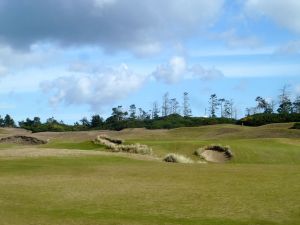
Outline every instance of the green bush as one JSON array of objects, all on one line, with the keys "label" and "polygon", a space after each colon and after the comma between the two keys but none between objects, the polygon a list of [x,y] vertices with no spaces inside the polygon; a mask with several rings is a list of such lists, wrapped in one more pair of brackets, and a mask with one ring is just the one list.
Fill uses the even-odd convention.
[{"label": "green bush", "polygon": [[300,129],[300,123],[295,123],[292,128],[293,129]]},{"label": "green bush", "polygon": [[300,122],[300,115],[299,113],[285,114],[275,114],[263,113],[261,114],[257,114],[245,117],[245,118],[240,119],[237,123],[241,125],[252,126],[259,126],[274,123],[281,123],[296,122]]}]

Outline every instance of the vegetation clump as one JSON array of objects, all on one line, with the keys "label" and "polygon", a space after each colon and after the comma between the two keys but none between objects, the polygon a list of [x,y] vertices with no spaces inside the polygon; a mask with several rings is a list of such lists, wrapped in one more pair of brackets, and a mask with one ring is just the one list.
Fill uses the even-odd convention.
[{"label": "vegetation clump", "polygon": [[124,141],[120,139],[114,138],[104,135],[100,135],[99,138],[104,139],[110,142],[117,144],[123,144]]},{"label": "vegetation clump", "polygon": [[46,144],[47,142],[48,141],[41,140],[34,137],[31,137],[18,135],[17,136],[13,136],[2,138],[0,139],[0,143],[20,144],[35,145]]},{"label": "vegetation clump", "polygon": [[168,154],[164,157],[163,161],[173,163],[186,163],[184,164],[190,163],[194,163],[192,162],[194,161],[189,158],[185,156],[178,154],[174,153],[170,153]]},{"label": "vegetation clump", "polygon": [[138,143],[128,145],[122,144],[120,144],[124,142],[118,139],[113,139],[106,136],[101,135],[99,136],[98,136],[94,142],[95,143],[97,144],[101,144],[107,147],[110,151],[115,152],[123,152],[130,153],[147,155],[148,154],[152,154],[152,148],[146,145],[142,145]]},{"label": "vegetation clump", "polygon": [[300,113],[283,114],[267,113],[259,113],[261,114],[250,115],[237,121],[237,124],[248,126],[260,126],[273,123],[281,123],[296,122],[300,122]]},{"label": "vegetation clump", "polygon": [[295,123],[291,129],[300,129],[300,123]]}]

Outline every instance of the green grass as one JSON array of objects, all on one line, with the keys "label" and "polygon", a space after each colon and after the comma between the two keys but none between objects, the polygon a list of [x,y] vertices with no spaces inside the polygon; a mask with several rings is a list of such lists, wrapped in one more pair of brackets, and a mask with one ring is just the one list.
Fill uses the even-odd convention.
[{"label": "green grass", "polygon": [[[142,143],[152,147],[156,155],[162,156],[172,151],[196,159],[192,152],[203,145],[214,144],[230,145],[235,155],[234,160],[224,164],[173,164],[149,161],[141,161],[115,156],[95,156],[12,159],[5,160],[0,158],[0,224],[7,225],[39,224],[48,225],[147,225],[151,224],[206,225],[259,225],[300,224],[300,131],[289,129],[291,124],[277,124],[254,128],[229,125],[223,125],[194,128],[182,128],[166,131],[131,130],[110,133],[111,136],[122,138],[128,143]],[[96,145],[90,140],[76,142],[68,139],[62,140],[52,139],[44,148],[103,150],[103,146]],[[0,145],[2,149],[15,147]]]},{"label": "green grass", "polygon": [[170,152],[174,152],[186,155],[192,157],[195,150],[202,146],[213,144],[218,144],[227,145],[231,146],[235,156],[233,160],[229,163],[271,164],[300,164],[300,142],[297,142],[296,139],[285,139],[274,138],[270,139],[227,139],[195,141],[160,141],[138,140],[133,140],[130,142],[139,142],[151,146],[156,154],[163,156]]},{"label": "green grass", "polygon": [[96,150],[105,149],[105,146],[97,144],[96,144],[92,141],[74,142],[53,141],[41,146],[43,148],[47,148],[64,149],[70,149],[87,150]]},{"label": "green grass", "polygon": [[80,158],[48,158],[0,161],[0,216],[1,224],[122,224],[249,224],[299,224],[300,220],[299,213],[299,192],[300,166],[291,165],[256,165],[242,164],[177,165],[154,162],[145,162],[116,157],[84,157]]},{"label": "green grass", "polygon": [[0,150],[3,149],[12,148],[18,146],[15,144],[1,143],[0,144]]}]

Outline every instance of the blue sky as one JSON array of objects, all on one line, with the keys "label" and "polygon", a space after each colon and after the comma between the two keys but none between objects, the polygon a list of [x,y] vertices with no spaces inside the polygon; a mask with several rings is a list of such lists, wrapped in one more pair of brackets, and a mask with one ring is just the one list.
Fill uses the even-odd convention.
[{"label": "blue sky", "polygon": [[259,96],[276,101],[280,89],[287,84],[293,100],[300,92],[300,0],[209,0],[143,0],[47,0],[43,1],[31,0],[21,2],[17,0],[0,0],[0,115],[10,114],[18,121],[28,117],[39,116],[44,120],[51,116],[69,123],[79,120],[84,116],[88,117],[96,113],[106,117],[110,115],[112,107],[121,105],[126,109],[133,103],[145,109],[151,109],[153,102],[161,103],[163,94],[169,92],[170,96],[182,101],[183,92],[188,91],[194,116],[204,116],[210,94],[216,93],[219,98],[233,99],[239,117],[244,115],[246,107],[255,106],[255,98]]}]

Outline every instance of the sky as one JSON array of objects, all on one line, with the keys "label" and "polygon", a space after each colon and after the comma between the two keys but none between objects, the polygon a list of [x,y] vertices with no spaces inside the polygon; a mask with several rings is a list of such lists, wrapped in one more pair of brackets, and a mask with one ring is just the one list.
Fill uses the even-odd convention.
[{"label": "sky", "polygon": [[268,100],[277,100],[281,88],[287,84],[292,99],[300,94],[300,0],[142,0],[0,0],[0,115],[9,114],[17,121],[38,116],[43,120],[51,117],[71,123],[98,113],[105,118],[110,116],[112,107],[122,105],[125,110],[132,104],[147,110],[152,108],[153,102],[162,103],[162,97],[167,91],[170,97],[182,102],[184,92],[188,92],[193,116],[204,116],[210,95],[215,93],[220,98],[233,99],[239,117],[244,116],[246,107],[255,106],[255,98],[260,95]]}]

